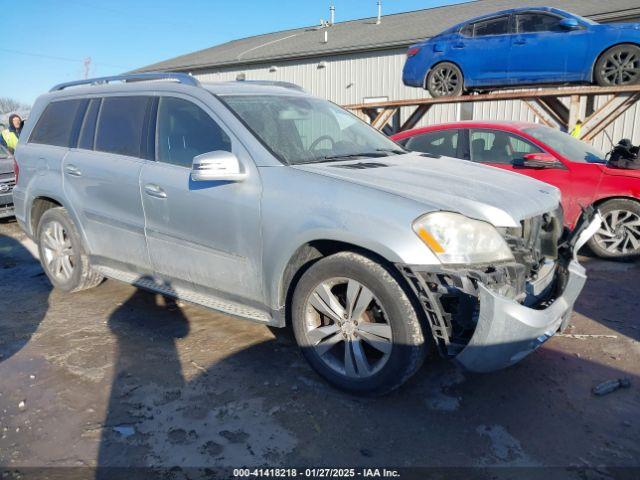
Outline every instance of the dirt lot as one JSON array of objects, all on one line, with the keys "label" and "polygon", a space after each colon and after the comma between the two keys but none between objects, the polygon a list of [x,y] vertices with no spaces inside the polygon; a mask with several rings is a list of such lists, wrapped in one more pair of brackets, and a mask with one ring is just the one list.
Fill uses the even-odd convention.
[{"label": "dirt lot", "polygon": [[[433,356],[417,376],[399,391],[380,399],[353,398],[326,386],[307,365],[287,336],[260,325],[234,320],[198,307],[167,304],[160,297],[111,280],[93,290],[69,295],[53,291],[31,251],[32,247],[12,221],[0,221],[0,465],[7,467],[44,466],[127,466],[232,467],[256,465],[289,466],[573,466],[600,466],[591,473],[609,478],[614,466],[640,466],[640,263],[616,263],[584,258],[590,277],[576,308],[569,333],[606,335],[592,338],[554,337],[543,348],[511,369],[487,375],[471,374]],[[595,398],[589,391],[599,382],[623,377],[631,378],[631,388]],[[569,477],[584,478],[578,469],[565,472]]]}]

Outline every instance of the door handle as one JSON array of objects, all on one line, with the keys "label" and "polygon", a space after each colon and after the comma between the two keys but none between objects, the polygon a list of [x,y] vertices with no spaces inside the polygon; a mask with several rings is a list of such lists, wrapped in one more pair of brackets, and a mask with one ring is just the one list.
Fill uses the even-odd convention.
[{"label": "door handle", "polygon": [[457,44],[453,44],[453,49],[464,49],[465,45],[464,43],[455,43]]},{"label": "door handle", "polygon": [[144,187],[145,193],[152,197],[159,198],[163,199],[167,197],[167,195],[165,191],[159,186],[155,184],[146,184]]},{"label": "door handle", "polygon": [[526,40],[522,39],[520,40],[515,40],[514,43],[516,45],[525,45],[527,43]]},{"label": "door handle", "polygon": [[71,176],[78,177],[82,176],[82,173],[75,165],[69,164],[64,167],[64,170],[66,174]]}]

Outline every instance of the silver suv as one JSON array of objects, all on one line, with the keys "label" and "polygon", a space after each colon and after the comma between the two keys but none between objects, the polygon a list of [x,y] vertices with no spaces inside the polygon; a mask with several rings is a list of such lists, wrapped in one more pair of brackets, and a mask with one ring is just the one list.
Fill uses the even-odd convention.
[{"label": "silver suv", "polygon": [[185,74],[140,74],[59,85],[36,101],[15,153],[20,172],[15,194],[16,216],[22,228],[38,243],[42,266],[54,286],[69,293],[97,286],[105,276],[272,327],[290,325],[305,357],[319,374],[336,386],[353,392],[381,394],[399,386],[421,366],[428,343],[473,371],[490,371],[516,363],[554,334],[568,318],[585,281],[585,271],[573,258],[573,251],[585,241],[598,221],[586,222],[573,237],[564,235],[558,189],[523,176],[460,160],[431,158],[408,152],[353,115],[290,84],[262,82],[201,83]]}]

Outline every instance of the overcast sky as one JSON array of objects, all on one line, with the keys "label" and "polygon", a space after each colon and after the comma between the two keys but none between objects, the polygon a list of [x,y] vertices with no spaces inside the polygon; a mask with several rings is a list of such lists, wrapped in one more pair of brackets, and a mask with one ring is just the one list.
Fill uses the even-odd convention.
[{"label": "overcast sky", "polygon": [[[0,96],[13,98],[29,104],[56,83],[83,78],[84,70],[83,59],[91,58],[90,77],[115,74],[242,37],[303,26],[317,24],[321,18],[328,18],[330,0],[113,0],[0,0],[0,16],[3,27],[0,42]],[[336,21],[376,16],[376,0],[335,0]],[[461,2],[451,0],[383,0],[383,14],[395,13]]]}]

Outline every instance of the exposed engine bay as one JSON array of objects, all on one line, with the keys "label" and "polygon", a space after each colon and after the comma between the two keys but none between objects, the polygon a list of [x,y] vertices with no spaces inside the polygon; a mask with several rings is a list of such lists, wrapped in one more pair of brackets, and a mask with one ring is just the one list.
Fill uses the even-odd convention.
[{"label": "exposed engine bay", "polygon": [[456,356],[468,343],[476,329],[480,310],[479,291],[480,284],[499,295],[534,310],[544,310],[563,292],[566,282],[568,265],[572,257],[575,238],[594,215],[593,209],[586,210],[573,233],[563,227],[563,213],[560,207],[555,211],[523,220],[520,227],[499,229],[512,251],[515,261],[496,264],[467,267],[443,267],[429,271],[418,271],[406,266],[400,266],[403,275],[407,278],[422,304],[437,344],[443,356]]}]

